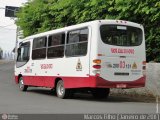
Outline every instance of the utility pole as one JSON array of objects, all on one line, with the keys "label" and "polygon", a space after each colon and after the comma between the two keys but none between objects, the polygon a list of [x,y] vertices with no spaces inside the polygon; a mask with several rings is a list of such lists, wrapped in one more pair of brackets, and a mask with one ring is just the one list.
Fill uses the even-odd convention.
[{"label": "utility pole", "polygon": [[16,32],[16,36],[15,49],[15,54],[14,59],[16,63],[17,54],[17,50],[18,38],[18,27],[17,25]]},{"label": "utility pole", "polygon": [[[10,17],[15,18],[16,17],[16,13],[19,9],[19,7],[9,6],[4,7],[6,8],[0,7],[0,9],[5,9],[5,17],[9,17],[12,18]],[[15,49],[15,54],[14,59],[16,62],[17,54],[17,48],[18,38],[18,34],[19,30],[17,25],[16,32],[16,36]],[[14,20],[14,19],[13,18],[13,20]]]}]

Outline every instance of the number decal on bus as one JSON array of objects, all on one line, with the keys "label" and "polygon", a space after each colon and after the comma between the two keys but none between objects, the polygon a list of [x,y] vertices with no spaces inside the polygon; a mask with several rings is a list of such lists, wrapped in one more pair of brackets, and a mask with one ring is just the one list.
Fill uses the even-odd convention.
[{"label": "number decal on bus", "polygon": [[120,61],[120,68],[123,68],[124,70],[125,66],[125,61]]}]

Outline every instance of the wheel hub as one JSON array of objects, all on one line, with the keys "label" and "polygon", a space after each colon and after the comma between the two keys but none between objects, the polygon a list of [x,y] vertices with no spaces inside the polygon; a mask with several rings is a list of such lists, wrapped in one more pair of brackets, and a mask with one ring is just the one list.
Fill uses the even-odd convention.
[{"label": "wheel hub", "polygon": [[63,85],[60,85],[59,87],[59,91],[58,91],[60,95],[63,95],[64,91],[64,89]]}]

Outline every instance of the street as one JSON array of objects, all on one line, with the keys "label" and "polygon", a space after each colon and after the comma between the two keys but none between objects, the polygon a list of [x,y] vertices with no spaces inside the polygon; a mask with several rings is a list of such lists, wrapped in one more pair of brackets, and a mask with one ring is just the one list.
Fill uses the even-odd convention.
[{"label": "street", "polygon": [[14,62],[10,62],[8,63],[0,64],[0,113],[21,113],[26,114],[33,113],[31,114],[37,113],[42,114],[42,113],[46,114],[71,113],[75,114],[80,113],[156,113],[156,103],[152,102],[144,102],[140,100],[140,101],[131,98],[119,97],[114,95],[110,96],[109,97],[108,99],[100,100],[93,99],[91,95],[81,94],[76,94],[74,98],[72,99],[62,99],[58,98],[52,93],[50,89],[42,88],[38,88],[30,87],[27,92],[21,92],[18,87],[19,86],[15,84],[14,79]]}]

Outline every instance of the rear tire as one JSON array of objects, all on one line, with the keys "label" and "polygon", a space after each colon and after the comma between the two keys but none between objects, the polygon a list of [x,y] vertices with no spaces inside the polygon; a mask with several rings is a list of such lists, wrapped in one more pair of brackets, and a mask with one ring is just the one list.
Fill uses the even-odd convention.
[{"label": "rear tire", "polygon": [[97,89],[93,89],[92,92],[93,97],[97,99],[103,99],[108,97],[110,92],[110,89],[108,88],[95,88]]},{"label": "rear tire", "polygon": [[19,80],[19,89],[22,91],[27,91],[28,86],[26,85],[24,85],[23,77],[20,77]]},{"label": "rear tire", "polygon": [[64,88],[64,84],[63,80],[59,80],[56,86],[56,91],[57,97],[61,98],[62,99],[69,98],[71,95],[71,90],[70,89],[66,89]]}]

